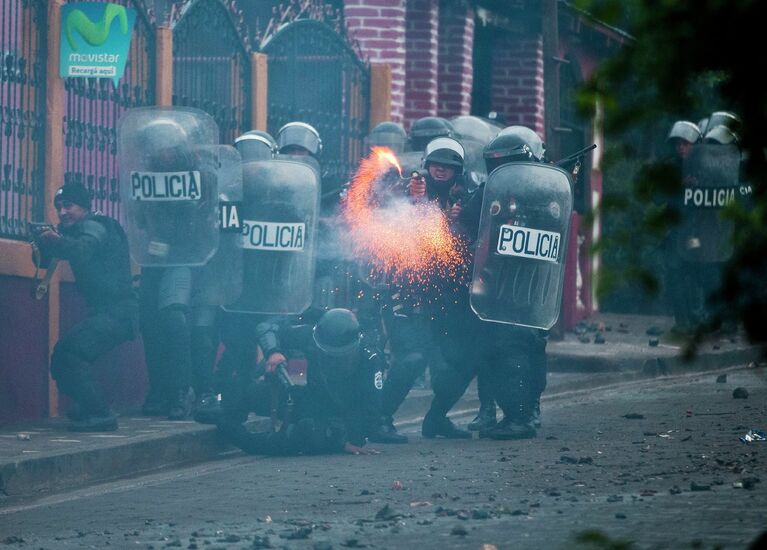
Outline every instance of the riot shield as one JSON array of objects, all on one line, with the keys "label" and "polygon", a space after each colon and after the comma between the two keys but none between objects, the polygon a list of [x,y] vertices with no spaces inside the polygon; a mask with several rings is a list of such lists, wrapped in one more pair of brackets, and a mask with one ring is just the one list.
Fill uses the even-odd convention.
[{"label": "riot shield", "polygon": [[565,171],[552,165],[535,163],[511,163],[498,168],[491,173],[485,186],[471,287],[471,306],[480,319],[548,330],[556,323],[559,314],[562,295],[566,253],[572,205],[571,178]]},{"label": "riot shield", "polygon": [[465,180],[469,191],[474,190],[487,180],[487,171],[485,161],[483,155],[484,148],[486,144],[481,143],[469,138],[462,138],[458,140],[464,148],[465,154],[464,168],[465,170]]},{"label": "riot shield", "polygon": [[243,259],[243,289],[238,301],[223,307],[229,311],[264,314],[300,314],[310,306],[312,299],[320,184],[318,173],[307,164],[286,160],[270,160],[245,163],[243,167],[243,199],[240,211],[242,226],[240,243]]},{"label": "riot shield", "polygon": [[214,254],[218,246],[218,188],[215,167],[204,158],[208,155],[205,149],[218,143],[218,128],[212,117],[201,111],[193,109],[152,107],[127,110],[118,123],[118,158],[120,173],[121,198],[125,217],[125,226],[132,258],[141,266],[203,266]]},{"label": "riot shield", "polygon": [[501,129],[476,116],[459,116],[452,119],[451,122],[459,137],[456,139],[470,139],[479,143],[488,144],[499,132]]},{"label": "riot shield", "polygon": [[232,303],[238,299],[242,290],[242,253],[239,245],[242,227],[239,219],[242,196],[242,162],[240,154],[234,147],[225,144],[206,149],[206,160],[211,163],[211,169],[218,174],[219,192],[219,227],[220,233],[218,249],[212,258],[200,269],[195,282],[195,304],[219,306]]},{"label": "riot shield", "polygon": [[729,259],[732,253],[732,222],[722,219],[721,210],[732,202],[741,200],[742,191],[739,181],[740,153],[736,145],[706,144],[695,144],[683,166],[683,180],[684,186],[681,204],[682,219],[677,231],[677,251],[681,259],[692,262],[707,263],[723,262]]},{"label": "riot shield", "polygon": [[404,177],[408,177],[415,171],[422,169],[422,163],[423,153],[420,151],[409,151],[397,156],[401,166],[402,170],[402,174]]}]

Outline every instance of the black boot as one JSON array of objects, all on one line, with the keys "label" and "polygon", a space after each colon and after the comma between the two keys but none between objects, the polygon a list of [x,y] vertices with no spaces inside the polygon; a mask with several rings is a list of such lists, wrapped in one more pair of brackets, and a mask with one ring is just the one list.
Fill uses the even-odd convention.
[{"label": "black boot", "polygon": [[408,442],[408,437],[398,433],[390,418],[382,421],[382,423],[377,426],[374,432],[370,434],[369,439],[371,442],[385,444],[404,444]]},{"label": "black boot", "polygon": [[179,389],[169,411],[168,420],[176,421],[189,419],[191,414],[195,400],[194,390],[190,387],[182,389]]},{"label": "black boot", "polygon": [[68,427],[69,431],[76,432],[101,432],[116,431],[118,428],[117,416],[110,410],[108,409],[79,420],[73,420]]},{"label": "black boot", "polygon": [[493,427],[480,432],[480,437],[499,440],[511,440],[535,438],[537,434],[536,430],[531,419],[525,422],[508,418],[504,418],[497,424]]},{"label": "black boot", "polygon": [[223,412],[217,395],[212,392],[204,392],[195,401],[193,418],[196,422],[206,424],[217,424],[223,416]]},{"label": "black boot", "polygon": [[495,402],[491,401],[489,405],[482,403],[476,417],[468,424],[467,429],[473,431],[479,431],[489,429],[496,425],[496,409]]},{"label": "black boot", "polygon": [[424,418],[422,426],[422,435],[426,438],[432,438],[441,437],[449,439],[469,439],[472,437],[470,433],[457,427],[450,419],[445,416],[439,416],[430,412]]}]

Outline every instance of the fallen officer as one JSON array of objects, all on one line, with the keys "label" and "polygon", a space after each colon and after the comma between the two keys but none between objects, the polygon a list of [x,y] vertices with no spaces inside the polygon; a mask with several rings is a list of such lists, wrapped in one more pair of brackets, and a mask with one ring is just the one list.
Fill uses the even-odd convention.
[{"label": "fallen officer", "polygon": [[[218,427],[234,444],[249,454],[282,455],[345,453],[354,454],[377,454],[376,450],[365,447],[367,438],[375,431],[380,418],[380,395],[383,384],[384,359],[378,351],[365,345],[359,323],[351,311],[344,309],[332,309],[323,314],[315,325],[278,326],[265,323],[257,330],[277,332],[273,348],[263,350],[265,359],[261,367],[242,377],[237,396],[225,396],[224,417]],[[295,383],[286,369],[287,359],[282,350],[301,350],[307,361],[305,384]],[[271,417],[271,429],[264,432],[252,432],[241,422],[248,412]]]}]

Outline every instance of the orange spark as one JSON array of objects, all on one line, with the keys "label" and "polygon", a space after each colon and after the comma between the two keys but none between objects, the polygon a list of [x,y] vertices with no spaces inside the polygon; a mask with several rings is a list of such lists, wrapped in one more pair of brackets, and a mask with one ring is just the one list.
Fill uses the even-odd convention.
[{"label": "orange spark", "polygon": [[[467,247],[463,240],[451,230],[450,223],[439,205],[431,202],[411,202],[401,176],[401,166],[392,151],[384,147],[374,147],[370,155],[362,160],[349,188],[342,210],[342,215],[347,227],[350,246],[356,257],[370,264],[371,277],[389,279],[393,282],[433,286],[436,278],[457,278],[465,266]],[[391,183],[394,169],[398,174],[395,183]]]}]

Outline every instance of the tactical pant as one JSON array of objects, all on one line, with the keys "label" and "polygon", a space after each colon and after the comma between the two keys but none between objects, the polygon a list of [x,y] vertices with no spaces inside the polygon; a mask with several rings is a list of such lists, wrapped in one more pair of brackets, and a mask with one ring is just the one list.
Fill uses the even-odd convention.
[{"label": "tactical pant", "polygon": [[175,398],[179,391],[189,387],[192,382],[191,338],[192,326],[190,318],[190,305],[192,286],[192,269],[187,267],[174,267],[170,268],[146,268],[142,270],[140,293],[140,326],[144,344],[145,356],[150,386],[150,394],[159,400],[167,400]]},{"label": "tactical pant", "polygon": [[314,418],[304,418],[294,423],[290,423],[284,426],[278,431],[272,431],[256,433],[248,432],[242,424],[221,425],[220,429],[233,444],[249,454],[259,454],[277,456],[329,454],[342,452],[346,441],[346,430],[342,422],[334,419]]},{"label": "tactical pant", "polygon": [[538,330],[480,321],[469,310],[463,310],[451,320],[436,323],[434,327],[443,362],[436,362],[437,368],[432,373],[434,397],[429,414],[433,416],[444,416],[462,396],[474,376],[484,377],[505,417],[515,421],[526,422],[531,418],[538,398],[545,388],[546,379],[545,358],[545,339]]},{"label": "tactical pant", "polygon": [[[519,348],[530,350],[528,353],[531,364],[527,374],[531,379],[523,386],[529,389],[529,397],[536,405],[539,401],[540,397],[545,390],[547,382],[546,338],[544,334],[534,329],[528,329],[508,327],[508,336],[499,336],[503,338],[508,337],[510,341],[508,350],[499,352],[502,358],[500,364],[506,361],[505,357],[509,355],[513,358]],[[492,407],[496,401],[496,394],[495,387],[498,382],[489,371],[494,368],[492,364],[478,372],[477,381],[478,396],[480,401],[480,408]]]},{"label": "tactical pant", "polygon": [[222,407],[229,418],[243,422],[252,408],[246,402],[247,397],[245,392],[252,382],[251,378],[257,362],[259,342],[259,332],[262,324],[268,321],[268,316],[227,312],[222,315],[221,332],[221,340],[224,345],[224,350],[218,365],[215,385],[222,394]]},{"label": "tactical pant", "polygon": [[546,385],[546,361],[545,352],[546,340],[539,330],[506,325],[495,325],[488,333],[487,339],[483,344],[482,358],[489,365],[486,371],[491,384],[496,401],[506,417],[519,422],[526,422],[530,420],[536,405]]},{"label": "tactical pant", "polygon": [[51,360],[51,373],[61,393],[71,398],[77,405],[81,414],[85,416],[104,416],[108,410],[108,405],[102,394],[94,388],[89,368],[96,359],[120,344],[132,339],[135,335],[136,302],[130,300],[126,300],[111,307],[89,313],[87,317],[59,339],[54,349]]},{"label": "tactical pant", "polygon": [[393,315],[387,308],[385,319],[393,361],[387,373],[387,378],[382,391],[382,415],[390,420],[404,400],[418,378],[423,375],[428,364],[435,359],[437,354],[432,338],[430,323],[426,315],[422,314],[412,314],[408,316],[401,316]]},{"label": "tactical pant", "polygon": [[219,341],[218,308],[214,306],[199,306],[195,305],[192,310],[191,349],[191,373],[192,385],[197,396],[215,391],[214,370]]}]

